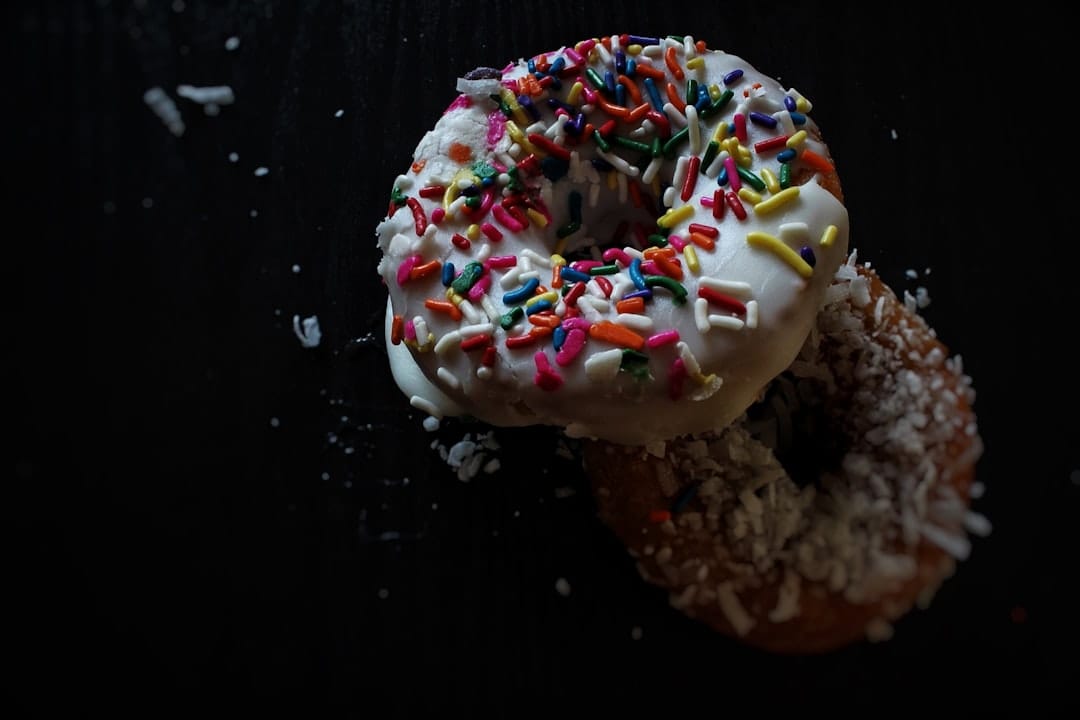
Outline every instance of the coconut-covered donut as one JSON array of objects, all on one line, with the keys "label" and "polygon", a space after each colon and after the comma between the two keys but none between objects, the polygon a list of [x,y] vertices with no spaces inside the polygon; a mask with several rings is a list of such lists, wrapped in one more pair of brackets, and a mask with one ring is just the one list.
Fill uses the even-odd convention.
[{"label": "coconut-covered donut", "polygon": [[832,649],[866,636],[877,640],[891,635],[891,622],[928,598],[970,550],[968,532],[983,533],[990,529],[986,519],[968,510],[969,489],[982,448],[974,416],[971,381],[921,317],[901,303],[873,272],[853,263],[843,265],[801,353],[742,419],[723,431],[670,442],[660,458],[609,443],[587,443],[585,458],[602,517],[628,546],[645,578],[670,590],[672,603],[689,615],[750,644],[777,652],[806,653]]},{"label": "coconut-covered donut", "polygon": [[765,385],[792,362],[809,332],[834,274],[848,253],[848,222],[831,156],[811,115],[811,102],[734,55],[710,50],[691,37],[644,37],[624,34],[584,41],[510,63],[501,69],[479,68],[458,81],[458,96],[416,147],[411,167],[394,181],[387,217],[376,230],[383,256],[378,269],[389,291],[385,329],[395,378],[414,406],[431,415],[466,414],[498,426],[546,424],[564,428],[568,435],[636,445],[726,426],[744,412]]}]

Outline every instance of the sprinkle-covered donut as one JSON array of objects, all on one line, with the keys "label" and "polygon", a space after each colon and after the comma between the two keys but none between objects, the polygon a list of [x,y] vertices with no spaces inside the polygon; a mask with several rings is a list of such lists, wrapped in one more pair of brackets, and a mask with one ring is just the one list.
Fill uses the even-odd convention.
[{"label": "sprinkle-covered donut", "polygon": [[386,329],[395,378],[415,407],[431,415],[466,414],[499,426],[542,424],[560,426],[570,435],[637,445],[725,426],[744,412],[767,383],[793,361],[810,330],[834,273],[848,253],[848,221],[832,159],[811,116],[811,102],[794,89],[786,89],[737,56],[709,49],[691,37],[645,37],[625,34],[586,40],[494,69],[481,67],[458,80],[458,96],[417,146],[411,167],[393,183],[387,218],[377,228],[381,274],[389,290]]},{"label": "sprinkle-covered donut", "polygon": [[646,579],[669,590],[672,605],[722,632],[772,652],[803,653],[827,651],[864,637],[883,640],[891,635],[891,623],[918,603],[925,606],[938,586],[970,552],[969,535],[989,532],[987,519],[967,509],[975,465],[982,451],[974,414],[971,381],[922,318],[904,306],[873,272],[854,263],[842,266],[811,336],[796,360],[743,419],[722,431],[672,441],[661,458],[609,443],[587,442],[584,455],[602,518],[627,545]]}]

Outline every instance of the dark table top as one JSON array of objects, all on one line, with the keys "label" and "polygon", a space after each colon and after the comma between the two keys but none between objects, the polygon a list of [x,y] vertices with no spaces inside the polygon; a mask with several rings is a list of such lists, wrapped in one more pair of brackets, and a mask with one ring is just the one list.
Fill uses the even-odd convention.
[{"label": "dark table top", "polygon": [[[8,238],[19,301],[8,331],[17,427],[13,440],[16,529],[19,679],[31,707],[162,708],[216,696],[249,707],[301,704],[315,714],[359,715],[370,709],[495,712],[588,701],[615,711],[658,705],[722,708],[734,700],[820,702],[829,707],[945,691],[966,701],[1042,700],[1075,679],[1073,601],[1065,591],[1080,494],[1076,422],[1052,414],[1080,399],[1058,322],[1073,315],[1069,226],[1046,222],[1072,183],[1062,85],[1052,78],[1068,52],[1051,15],[951,11],[903,4],[863,11],[810,4],[731,3],[689,13],[654,4],[388,2],[98,2],[30,3],[5,11],[17,68],[9,147],[16,161]],[[559,437],[551,430],[495,430],[501,470],[461,483],[431,446],[490,429],[453,421],[428,434],[391,381],[380,331],[385,296],[376,276],[375,227],[416,143],[454,96],[455,78],[468,71],[610,32],[684,33],[741,56],[811,98],[843,180],[855,247],[898,290],[927,286],[933,303],[922,312],[974,377],[984,453],[977,471],[988,493],[974,505],[995,524],[931,605],[899,622],[894,640],[813,658],[778,658],[748,650],[684,618],[639,579],[626,552],[599,523],[580,467],[555,455]],[[176,94],[178,85],[231,85],[236,99],[214,116]],[[175,137],[142,100],[157,85],[176,100],[187,130]],[[320,318],[322,343],[306,350],[292,333],[292,316]]]}]

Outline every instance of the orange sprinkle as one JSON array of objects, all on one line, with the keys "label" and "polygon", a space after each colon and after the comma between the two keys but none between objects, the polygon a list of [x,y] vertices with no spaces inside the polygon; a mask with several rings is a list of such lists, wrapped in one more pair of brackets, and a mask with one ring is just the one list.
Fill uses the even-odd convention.
[{"label": "orange sprinkle", "polygon": [[543,88],[537,79],[532,75],[526,75],[518,79],[519,86],[521,90],[521,93],[529,96],[535,96],[539,95],[543,92]]},{"label": "orange sprinkle", "polygon": [[552,313],[537,313],[528,317],[528,321],[535,326],[554,329],[561,322],[559,317]]},{"label": "orange sprinkle", "polygon": [[669,258],[661,255],[657,255],[653,259],[657,266],[667,275],[677,280],[683,280],[684,274],[681,265]]},{"label": "orange sprinkle", "polygon": [[547,58],[546,54],[542,54],[535,62],[535,66],[538,71],[542,73],[546,72],[549,68],[550,64]]},{"label": "orange sprinkle", "polygon": [[690,240],[697,246],[710,251],[714,249],[715,245],[715,241],[702,233],[691,232],[689,236]]},{"label": "orange sprinkle", "polygon": [[456,162],[463,163],[468,161],[471,159],[472,155],[471,149],[467,146],[457,142],[453,142],[450,147],[449,154],[450,158]]},{"label": "orange sprinkle", "polygon": [[554,327],[540,326],[534,326],[530,331],[528,335],[537,338],[549,336],[553,333]]},{"label": "orange sprinkle", "polygon": [[628,188],[634,208],[641,208],[643,204],[640,188],[637,182],[632,179],[628,184]]},{"label": "orange sprinkle", "polygon": [[644,313],[645,309],[645,303],[643,297],[635,297],[621,300],[616,303],[616,310],[620,313]]},{"label": "orange sprinkle", "polygon": [[645,249],[643,255],[645,259],[653,259],[659,256],[667,258],[673,258],[675,255],[675,249],[669,246],[665,247],[657,247],[653,246]]},{"label": "orange sprinkle", "polygon": [[552,279],[551,284],[552,288],[557,289],[562,288],[563,282],[561,275],[563,265],[557,264],[552,266]]},{"label": "orange sprinkle", "polygon": [[667,510],[653,510],[649,512],[648,519],[650,523],[657,524],[669,521],[671,518],[671,513]]},{"label": "orange sprinkle", "polygon": [[458,321],[462,319],[462,314],[459,308],[451,302],[432,299],[426,299],[424,303],[425,307],[434,311],[441,312],[449,315],[452,320]]},{"label": "orange sprinkle", "polygon": [[706,42],[703,40],[699,40],[695,42],[695,47],[698,53],[705,53],[707,49]]},{"label": "orange sprinkle", "polygon": [[635,73],[656,80],[661,80],[665,79],[664,71],[643,63],[636,65]]},{"label": "orange sprinkle", "polygon": [[685,79],[685,75],[682,69],[678,64],[676,57],[676,51],[674,46],[669,46],[665,52],[665,62],[667,66],[678,81],[682,81]]},{"label": "orange sprinkle", "polygon": [[645,345],[645,338],[626,327],[609,321],[602,321],[589,326],[589,336],[597,340],[605,341],[618,346],[641,350]]},{"label": "orange sprinkle", "polygon": [[627,93],[635,104],[640,104],[642,101],[642,97],[636,83],[623,74],[617,76],[617,81],[626,88]]},{"label": "orange sprinkle", "polygon": [[642,103],[629,112],[627,119],[631,122],[635,122],[645,116],[651,109],[650,103]]},{"label": "orange sprinkle", "polygon": [[412,162],[411,169],[413,172],[418,174],[422,171],[426,164],[426,159],[423,159]]},{"label": "orange sprinkle", "polygon": [[830,173],[834,170],[833,166],[826,158],[810,149],[804,149],[799,157],[805,162],[816,170],[826,173]]},{"label": "orange sprinkle", "polygon": [[674,84],[669,82],[667,85],[667,94],[670,101],[680,113],[685,113],[686,104],[680,96],[679,90],[675,86]]},{"label": "orange sprinkle", "polygon": [[584,127],[582,137],[592,137],[592,134],[595,127],[591,122],[587,122]]},{"label": "orange sprinkle", "polygon": [[393,345],[399,345],[402,341],[404,337],[404,318],[400,315],[394,315],[392,320],[391,341]]},{"label": "orange sprinkle", "polygon": [[414,267],[409,271],[409,280],[415,280],[420,279],[428,276],[441,270],[441,263],[437,260],[432,260],[428,262]]}]

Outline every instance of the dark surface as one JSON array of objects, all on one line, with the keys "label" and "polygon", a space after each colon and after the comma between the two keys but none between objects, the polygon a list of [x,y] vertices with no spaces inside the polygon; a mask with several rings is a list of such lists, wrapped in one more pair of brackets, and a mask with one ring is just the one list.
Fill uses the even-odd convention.
[{"label": "dark surface", "polygon": [[[510,714],[545,702],[569,710],[588,700],[609,709],[723,707],[730,701],[879,704],[940,690],[962,702],[1047,701],[1076,678],[1073,594],[1064,588],[1075,567],[1079,467],[1075,419],[1051,420],[1047,413],[1078,401],[1070,360],[1048,328],[1062,317],[1076,327],[1067,257],[1075,233],[1047,223],[1045,204],[1071,182],[1065,154],[1039,167],[1040,134],[1059,136],[1053,67],[1066,67],[1052,16],[1025,23],[895,5],[878,18],[817,8],[742,4],[684,16],[660,4],[581,10],[576,3],[458,3],[106,2],[38,3],[4,11],[15,65],[14,199],[7,245],[18,252],[7,269],[19,290],[6,344],[14,358],[14,569],[16,686],[26,708],[140,709],[302,706],[309,713],[358,716],[377,709]],[[392,384],[380,336],[383,301],[373,237],[395,176],[407,168],[414,145],[454,96],[454,79],[468,70],[610,32],[686,33],[744,57],[810,97],[842,176],[855,244],[896,289],[928,286],[933,301],[925,314],[975,378],[980,427],[987,449],[977,472],[989,491],[976,505],[996,526],[927,610],[901,621],[894,641],[807,659],[765,657],[712,634],[670,610],[663,595],[639,582],[629,558],[597,521],[579,468],[552,455],[557,440],[551,431],[499,431],[501,471],[462,484],[428,445],[479,430],[451,422],[433,437]],[[214,117],[179,99],[187,131],[175,139],[142,102],[143,91],[158,84],[174,96],[177,84],[232,85],[238,101]],[[319,315],[325,339],[314,351],[301,348],[290,327],[292,315]],[[573,586],[568,598],[554,591],[560,576]]]}]

